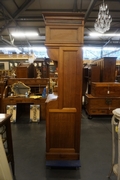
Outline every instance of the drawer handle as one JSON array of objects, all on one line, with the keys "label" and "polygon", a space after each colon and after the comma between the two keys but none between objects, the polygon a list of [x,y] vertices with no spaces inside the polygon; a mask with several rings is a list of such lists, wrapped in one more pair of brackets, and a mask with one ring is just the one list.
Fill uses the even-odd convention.
[{"label": "drawer handle", "polygon": [[106,104],[108,105],[112,104],[112,100],[110,99],[106,99]]},{"label": "drawer handle", "polygon": [[102,109],[101,113],[105,113],[104,109],[103,111]]}]

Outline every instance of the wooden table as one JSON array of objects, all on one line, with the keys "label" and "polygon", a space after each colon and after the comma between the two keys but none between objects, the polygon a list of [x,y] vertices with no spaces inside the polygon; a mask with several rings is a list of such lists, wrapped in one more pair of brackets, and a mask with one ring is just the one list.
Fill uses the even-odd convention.
[{"label": "wooden table", "polygon": [[36,105],[40,105],[41,113],[41,119],[44,120],[46,119],[45,114],[45,104],[46,98],[40,97],[42,98],[33,98],[27,97],[29,98],[22,97],[24,98],[20,97],[14,97],[10,96],[12,97],[7,97],[2,99],[2,112],[6,113],[6,109],[7,105],[13,105],[24,104],[22,105],[27,104],[31,104],[32,106],[32,104]]}]

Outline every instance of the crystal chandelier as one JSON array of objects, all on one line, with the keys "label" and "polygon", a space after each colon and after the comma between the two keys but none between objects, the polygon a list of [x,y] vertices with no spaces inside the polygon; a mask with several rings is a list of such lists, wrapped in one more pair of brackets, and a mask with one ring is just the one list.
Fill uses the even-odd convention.
[{"label": "crystal chandelier", "polygon": [[109,15],[109,10],[107,4],[104,3],[104,0],[103,0],[103,4],[100,5],[99,9],[98,18],[97,18],[95,23],[94,26],[95,30],[100,33],[104,33],[110,29],[110,25],[112,21],[111,15]]}]

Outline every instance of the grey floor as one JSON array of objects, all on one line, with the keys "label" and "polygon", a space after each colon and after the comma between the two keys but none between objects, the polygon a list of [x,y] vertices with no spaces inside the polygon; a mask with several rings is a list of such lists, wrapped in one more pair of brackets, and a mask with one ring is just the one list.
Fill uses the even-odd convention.
[{"label": "grey floor", "polygon": [[[95,117],[91,119],[88,119],[86,114],[83,109],[82,115],[81,128],[80,158],[81,166],[79,169],[59,168],[53,168],[51,169],[46,167],[45,154],[45,121],[41,121],[40,123],[30,123],[23,118],[22,121],[19,121],[15,124],[11,124],[12,128],[13,146],[14,150],[15,168],[15,172],[16,180],[74,180],[108,180],[107,176],[109,173],[111,166],[112,145],[111,140],[111,117],[103,116],[105,117]],[[117,180],[116,176],[112,173],[111,180]],[[116,141],[117,143],[117,136]]]}]

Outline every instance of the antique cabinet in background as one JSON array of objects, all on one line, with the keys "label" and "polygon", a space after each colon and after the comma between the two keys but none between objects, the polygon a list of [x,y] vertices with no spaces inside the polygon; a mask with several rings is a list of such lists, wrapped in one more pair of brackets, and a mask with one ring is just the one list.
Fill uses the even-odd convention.
[{"label": "antique cabinet in background", "polygon": [[112,115],[112,111],[117,108],[120,108],[120,83],[114,82],[93,82],[92,85],[91,90],[91,94],[86,94],[85,97],[85,105],[86,111],[89,117],[91,117],[93,115]]},{"label": "antique cabinet in background", "polygon": [[90,94],[91,92],[91,83],[94,82],[100,82],[100,67],[94,64],[90,64],[88,67],[88,65],[83,68],[83,97],[86,93]]},{"label": "antique cabinet in background", "polygon": [[35,64],[27,63],[22,63],[16,67],[16,77],[19,78],[32,78],[36,77],[36,71],[34,65]]},{"label": "antique cabinet in background", "polygon": [[37,59],[34,61],[34,65],[36,69],[37,74],[40,73],[40,77],[43,78],[49,78],[49,66],[46,59],[42,58],[41,59]]},{"label": "antique cabinet in background", "polygon": [[61,161],[65,164],[66,160],[79,161],[80,159],[80,133],[81,119],[81,115],[82,99],[81,101],[82,93],[82,69],[83,65],[82,52],[83,41],[84,27],[84,17],[82,13],[43,13],[44,17],[46,26],[46,42],[45,44],[47,48],[49,58],[58,61],[58,96],[57,100],[49,101],[51,102],[46,103],[46,158],[47,162],[52,160],[57,161],[57,160]]},{"label": "antique cabinet in background", "polygon": [[96,63],[98,67],[99,65],[101,73],[99,74],[101,75],[100,80],[102,82],[115,82],[116,77],[115,73],[116,69],[116,57],[104,57],[104,58],[94,61],[95,65]]},{"label": "antique cabinet in background", "polygon": [[2,108],[2,97],[3,93],[6,83],[4,81],[0,81],[0,114],[2,109],[1,106]]}]

